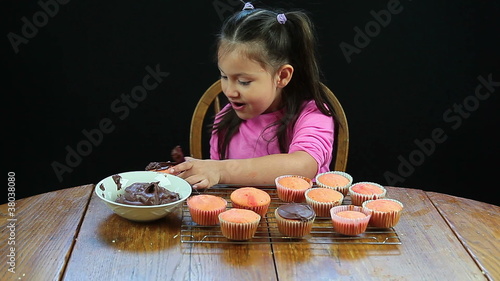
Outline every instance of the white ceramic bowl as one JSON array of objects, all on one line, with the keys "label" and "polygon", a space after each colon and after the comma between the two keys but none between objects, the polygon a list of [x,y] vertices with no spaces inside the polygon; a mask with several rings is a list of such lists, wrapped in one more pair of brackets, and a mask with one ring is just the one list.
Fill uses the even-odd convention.
[{"label": "white ceramic bowl", "polygon": [[[100,181],[95,187],[95,192],[98,197],[103,200],[112,211],[118,215],[124,218],[135,221],[153,221],[164,217],[173,211],[178,207],[182,206],[183,202],[191,195],[192,188],[188,182],[181,178],[170,174],[148,171],[133,171],[120,173],[119,172],[121,187],[119,191],[112,175]],[[155,182],[159,180],[159,186],[163,187],[170,191],[177,192],[180,196],[180,200],[166,204],[150,206],[139,206],[117,203],[115,201],[119,195],[125,193],[125,188],[134,183],[141,182]]]}]

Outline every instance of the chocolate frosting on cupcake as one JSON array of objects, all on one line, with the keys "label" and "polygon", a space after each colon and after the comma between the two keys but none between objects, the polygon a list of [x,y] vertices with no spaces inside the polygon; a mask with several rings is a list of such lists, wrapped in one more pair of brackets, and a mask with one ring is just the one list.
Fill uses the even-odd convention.
[{"label": "chocolate frosting on cupcake", "polygon": [[116,200],[117,203],[140,206],[146,206],[159,205],[174,202],[180,200],[180,196],[177,192],[172,192],[158,185],[160,182],[154,182],[150,183],[135,183],[129,186],[125,190],[125,194],[119,196]]},{"label": "chocolate frosting on cupcake", "polygon": [[295,220],[308,221],[314,218],[315,217],[315,213],[311,206],[310,206],[306,204],[291,203],[279,206],[277,210],[279,215],[283,218],[288,219]]}]

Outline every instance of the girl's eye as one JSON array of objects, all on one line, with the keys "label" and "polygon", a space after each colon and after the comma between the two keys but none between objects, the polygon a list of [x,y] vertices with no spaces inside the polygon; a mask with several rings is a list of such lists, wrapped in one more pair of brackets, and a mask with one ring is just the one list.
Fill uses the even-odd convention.
[{"label": "girl's eye", "polygon": [[252,82],[250,81],[238,81],[241,85],[246,86],[250,84]]},{"label": "girl's eye", "polygon": [[[241,85],[246,86],[250,84],[252,82],[250,81],[242,81],[238,80],[238,83]],[[221,73],[220,78],[224,80],[228,80],[228,76],[222,75]]]}]

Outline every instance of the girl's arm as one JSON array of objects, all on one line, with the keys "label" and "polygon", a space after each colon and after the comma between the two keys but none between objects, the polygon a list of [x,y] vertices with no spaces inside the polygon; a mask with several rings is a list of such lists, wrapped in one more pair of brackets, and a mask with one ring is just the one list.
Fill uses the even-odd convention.
[{"label": "girl's arm", "polygon": [[266,185],[274,185],[275,178],[279,176],[291,174],[304,176],[312,179],[316,175],[318,166],[316,160],[306,152],[302,151],[297,151],[289,154],[276,154],[264,156],[256,158],[242,159],[216,160],[202,160],[186,157],[187,161],[177,165],[170,170],[171,174],[176,174],[190,183],[195,188],[208,188],[216,184]]}]

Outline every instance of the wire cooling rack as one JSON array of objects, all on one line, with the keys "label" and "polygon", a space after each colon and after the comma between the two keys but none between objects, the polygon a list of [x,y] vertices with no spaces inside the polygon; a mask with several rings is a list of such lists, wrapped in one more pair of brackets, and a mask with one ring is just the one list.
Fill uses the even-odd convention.
[{"label": "wire cooling rack", "polygon": [[[334,231],[330,217],[316,217],[310,234],[300,238],[283,236],[278,230],[276,219],[274,215],[275,209],[279,206],[286,203],[279,199],[275,188],[260,188],[269,193],[271,197],[271,202],[266,216],[262,219],[256,232],[252,239],[245,241],[233,241],[228,239],[223,236],[219,226],[205,226],[199,225],[192,221],[186,202],[182,208],[183,215],[181,227],[181,243],[229,244],[288,244],[292,243],[313,244],[367,244],[398,245],[402,243],[394,228],[380,228],[368,227],[364,233],[356,236],[347,236]],[[208,194],[224,197],[228,202],[228,208],[232,207],[229,197],[232,192],[238,187],[228,186],[216,186],[202,192]],[[349,205],[351,202],[350,197],[346,196],[343,201],[343,205]]]}]

